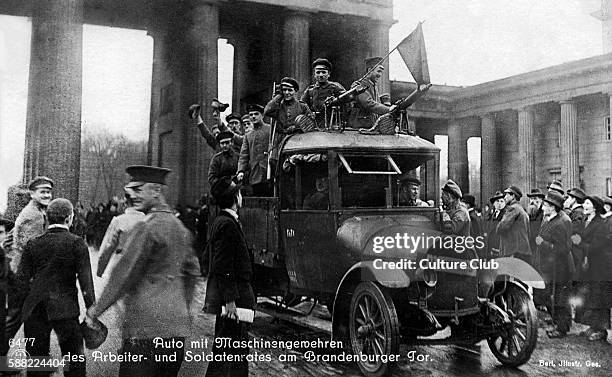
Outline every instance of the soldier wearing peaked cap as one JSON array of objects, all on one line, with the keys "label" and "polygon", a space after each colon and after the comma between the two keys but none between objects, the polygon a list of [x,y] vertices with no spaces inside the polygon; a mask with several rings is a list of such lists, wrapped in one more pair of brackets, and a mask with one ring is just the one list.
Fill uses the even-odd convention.
[{"label": "soldier wearing peaked cap", "polygon": [[370,57],[365,60],[366,72],[369,72],[363,80],[352,82],[351,89],[359,85],[365,87],[365,91],[357,96],[350,116],[351,122],[355,128],[371,128],[378,116],[388,113],[391,107],[381,103],[379,94],[376,85],[383,73],[385,68],[381,63],[382,57]]},{"label": "soldier wearing peaked cap", "polygon": [[449,179],[442,189],[442,198],[443,206],[445,211],[443,215],[443,229],[445,233],[463,236],[470,236],[470,217],[466,208],[461,205],[460,200],[463,196],[460,188],[455,182]]},{"label": "soldier wearing peaked cap", "polygon": [[[13,243],[11,251],[9,252],[10,266],[12,272],[17,272],[25,246],[31,240],[43,234],[46,230],[46,226],[45,211],[52,199],[52,190],[54,186],[53,180],[44,176],[37,176],[31,180],[28,184],[31,200],[21,211],[15,221],[13,232]],[[22,323],[21,315],[22,311],[21,303],[19,301],[19,287],[15,286],[14,282],[9,280],[8,299],[8,310],[6,320],[6,341],[9,341],[18,331]],[[7,345],[5,353],[9,349]]]},{"label": "soldier wearing peaked cap", "polygon": [[428,207],[427,203],[420,199],[420,191],[421,181],[415,176],[409,173],[406,173],[399,177],[398,181],[399,185],[398,187],[399,191],[398,198],[399,206],[407,206]]},{"label": "soldier wearing peaked cap", "polygon": [[520,204],[519,201],[523,195],[521,189],[515,186],[510,186],[504,192],[504,199],[506,203],[506,209],[503,217],[497,226],[497,232],[500,237],[500,249],[502,256],[513,256],[521,259],[530,264],[532,263],[532,254],[529,239],[529,218],[526,212]]},{"label": "soldier wearing peaked cap", "polygon": [[[229,106],[228,104],[222,103],[215,98],[211,102],[213,123],[210,127],[205,124],[201,114],[201,106],[198,104],[191,105],[188,112],[189,116],[193,120],[201,135],[206,141],[208,145],[216,151],[221,150],[216,136],[221,132],[226,131],[232,132],[232,146],[236,152],[239,152],[243,139],[243,135],[233,130],[221,120],[220,114],[226,110]],[[240,124],[240,118],[238,114],[231,114],[226,117],[226,121],[234,120],[234,126],[236,126],[236,118]]]},{"label": "soldier wearing peaked cap", "polygon": [[231,177],[235,174],[238,165],[239,153],[232,148],[233,133],[230,131],[225,131],[218,133],[216,138],[220,147],[221,151],[215,154],[212,158],[209,165],[208,180],[211,187],[220,178],[227,176]]},{"label": "soldier wearing peaked cap", "polygon": [[299,84],[293,77],[285,77],[281,80],[280,87],[280,93],[276,94],[272,100],[267,103],[264,110],[264,115],[273,118],[277,120],[277,126],[276,133],[281,135],[294,133],[300,130],[295,119],[300,115],[304,115],[314,120],[314,115],[306,103],[297,99],[296,95],[299,89]]},{"label": "soldier wearing peaked cap", "polygon": [[245,135],[238,162],[238,166],[236,174],[239,181],[244,181],[250,185],[253,191],[253,196],[266,196],[270,195],[270,186],[267,180],[267,159],[269,146],[271,127],[263,121],[263,107],[259,105],[254,104],[247,107],[249,113],[250,119],[253,124],[253,130],[249,134]]},{"label": "soldier wearing peaked cap", "polygon": [[[317,125],[321,127],[326,124],[325,114],[326,110],[325,100],[330,97],[338,97],[347,90],[342,85],[336,82],[329,80],[332,68],[332,64],[326,59],[322,58],[318,58],[312,62],[313,75],[316,82],[309,86],[303,93],[301,100],[308,105],[311,110],[315,113]],[[332,113],[328,111],[327,121]]]},{"label": "soldier wearing peaked cap", "polygon": [[[127,185],[133,192],[134,209],[145,213],[146,217],[133,228],[125,244],[121,262],[111,271],[108,284],[100,295],[99,300],[87,310],[86,322],[91,328],[96,328],[95,320],[120,298],[124,297],[125,313],[122,329],[123,342],[122,351],[126,353],[150,355],[147,359],[136,362],[130,360],[120,363],[119,376],[177,376],[183,360],[184,350],[180,345],[191,332],[190,308],[193,296],[196,278],[199,274],[198,261],[192,247],[191,233],[174,215],[173,211],[166,203],[164,193],[166,177],[171,170],[149,166],[130,166],[125,170],[132,178]],[[177,354],[176,361],[156,362],[154,356],[161,354]],[[162,338],[165,344],[174,344],[171,348],[155,348],[154,338]]]}]

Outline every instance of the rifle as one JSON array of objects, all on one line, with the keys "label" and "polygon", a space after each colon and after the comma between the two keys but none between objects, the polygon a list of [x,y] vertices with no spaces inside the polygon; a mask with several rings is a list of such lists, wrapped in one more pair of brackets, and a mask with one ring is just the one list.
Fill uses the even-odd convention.
[{"label": "rifle", "polygon": [[[267,167],[267,172],[266,179],[269,181],[271,178],[271,159],[272,151],[274,148],[274,142],[277,124],[276,119],[272,119],[272,131],[270,135],[271,136],[269,142],[268,152]],[[276,91],[276,82],[273,82],[272,98],[274,98]]]}]

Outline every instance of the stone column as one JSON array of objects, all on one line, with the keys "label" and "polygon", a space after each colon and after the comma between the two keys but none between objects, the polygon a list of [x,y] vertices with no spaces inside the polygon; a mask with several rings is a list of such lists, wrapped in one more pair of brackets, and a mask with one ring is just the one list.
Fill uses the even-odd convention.
[{"label": "stone column", "polygon": [[561,174],[563,185],[568,189],[575,187],[580,187],[579,176],[579,149],[577,127],[577,109],[575,103],[570,100],[560,101],[561,112],[560,127],[560,147],[561,169]]},{"label": "stone column", "polygon": [[83,0],[57,0],[38,2],[32,9],[32,30],[26,127],[26,137],[23,180],[26,182],[36,175],[47,175],[55,181],[54,197],[65,197],[75,203],[78,199],[80,164],[81,128]]},{"label": "stone column", "polygon": [[283,31],[283,75],[293,77],[298,81],[301,93],[310,84],[310,63],[310,40],[309,36],[310,30],[310,19],[308,13],[301,11],[292,11],[286,15]]},{"label": "stone column", "polygon": [[532,107],[525,107],[518,110],[518,143],[520,167],[519,170],[519,182],[515,183],[522,191],[525,196],[531,189],[536,187],[536,180],[534,158],[534,138],[533,133],[534,115]]},{"label": "stone column", "polygon": [[[377,56],[384,57],[389,51],[389,31],[390,25],[388,22],[380,21],[372,21],[370,27],[370,45],[371,47],[370,56]],[[384,64],[385,70],[383,75],[380,79],[378,85],[378,90],[380,94],[388,93],[390,94],[389,69],[389,60],[387,59]]]},{"label": "stone column", "polygon": [[[456,182],[459,186],[464,194],[468,193],[469,187],[468,164],[467,141],[463,134],[461,123],[456,119],[453,118],[449,120],[448,129],[448,178]],[[440,184],[444,185],[445,181]]]},{"label": "stone column", "polygon": [[157,165],[161,162],[157,160],[158,144],[159,138],[157,125],[160,114],[160,106],[161,78],[165,40],[165,34],[157,30],[149,30],[147,34],[153,39],[152,79],[151,84],[151,94],[150,115],[149,134],[147,156],[147,163],[150,165]]},{"label": "stone column", "polygon": [[500,176],[501,172],[499,158],[499,151],[497,141],[497,134],[494,114],[486,114],[481,117],[481,190],[482,202],[486,202],[496,191],[502,189]]},{"label": "stone column", "polygon": [[182,203],[193,204],[209,189],[207,177],[209,162],[213,152],[202,138],[196,128],[191,125],[192,121],[188,118],[185,110],[190,103],[200,103],[202,107],[202,112],[205,122],[210,123],[212,111],[210,104],[212,98],[218,97],[218,58],[219,16],[218,4],[213,1],[197,1],[192,2],[192,22],[188,30],[188,44],[190,58],[187,65],[190,72],[185,72],[182,78],[182,108],[178,109],[181,119],[188,124],[183,131],[184,150],[183,155],[183,177],[181,187],[182,191],[179,197]]},{"label": "stone column", "polygon": [[601,8],[597,11],[590,14],[602,22],[602,31],[603,53],[606,54],[612,52],[612,0],[601,0]]},{"label": "stone column", "polygon": [[229,42],[233,45],[234,49],[233,83],[232,110],[235,112],[241,113],[245,104],[241,104],[241,100],[245,94],[245,92],[248,83],[246,81],[249,75],[247,62],[249,45],[247,39],[246,41],[243,36],[232,38]]}]

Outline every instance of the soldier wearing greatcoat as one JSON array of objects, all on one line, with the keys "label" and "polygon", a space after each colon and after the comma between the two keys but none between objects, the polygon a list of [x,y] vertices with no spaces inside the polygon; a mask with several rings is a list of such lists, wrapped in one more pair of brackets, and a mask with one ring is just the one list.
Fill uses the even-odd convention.
[{"label": "soldier wearing greatcoat", "polygon": [[562,211],[564,198],[559,193],[552,191],[543,200],[542,208],[544,215],[538,235],[534,239],[541,261],[541,272],[546,283],[546,288],[544,292],[546,307],[553,317],[554,329],[548,332],[548,336],[552,338],[564,337],[571,327],[571,310],[569,306],[569,295],[571,288],[571,280],[574,267],[571,251],[571,219]]},{"label": "soldier wearing greatcoat", "polygon": [[517,186],[510,186],[504,192],[504,199],[506,202],[506,209],[503,217],[497,226],[497,231],[500,237],[500,249],[502,256],[513,256],[521,259],[531,264],[532,255],[528,237],[529,227],[529,218],[527,214],[520,204],[519,201],[522,196],[522,192]]},{"label": "soldier wearing greatcoat", "polygon": [[267,180],[268,154],[271,126],[263,121],[263,107],[259,105],[251,105],[247,107],[253,126],[253,130],[245,135],[238,162],[237,178],[240,182],[246,177],[245,181],[251,186],[254,196],[268,196],[270,193],[270,188]]},{"label": "soldier wearing greatcoat", "polygon": [[[584,226],[584,220],[585,218],[583,205],[586,195],[580,188],[573,188],[568,191],[564,204],[564,208],[568,211],[568,214],[572,222],[572,234],[580,234]],[[573,248],[572,252],[573,254],[575,264],[578,265],[582,259],[581,250],[580,248]]]},{"label": "soldier wearing greatcoat", "polygon": [[442,200],[445,211],[443,215],[443,230],[445,233],[463,236],[470,236],[470,218],[467,209],[461,205],[460,200],[462,197],[462,192],[458,185],[453,181],[449,179],[442,189]]},{"label": "soldier wearing greatcoat", "polygon": [[378,117],[389,112],[391,107],[381,103],[379,94],[376,85],[383,73],[385,68],[381,63],[382,57],[373,57],[365,59],[367,76],[363,79],[352,83],[351,88],[361,85],[367,89],[356,97],[354,107],[350,117],[353,128],[371,128]]},{"label": "soldier wearing greatcoat", "polygon": [[221,151],[215,154],[212,158],[209,165],[208,180],[211,187],[213,186],[216,181],[225,176],[231,177],[235,174],[238,166],[239,153],[232,148],[232,139],[234,134],[230,131],[224,131],[217,134],[216,138],[219,144]]}]

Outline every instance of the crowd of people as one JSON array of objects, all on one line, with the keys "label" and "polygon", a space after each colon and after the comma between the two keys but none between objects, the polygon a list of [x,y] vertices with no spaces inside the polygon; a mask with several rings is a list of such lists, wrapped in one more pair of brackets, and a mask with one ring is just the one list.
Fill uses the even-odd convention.
[{"label": "crowd of people", "polygon": [[450,180],[443,188],[442,199],[446,214],[446,226],[449,232],[460,235],[483,236],[487,247],[481,251],[481,257],[492,258],[513,256],[529,264],[540,273],[546,284],[546,290],[535,290],[534,301],[538,307],[545,310],[552,316],[553,326],[546,332],[550,338],[564,338],[570,330],[573,321],[589,326],[580,334],[592,341],[607,340],[612,313],[612,276],[610,272],[612,265],[612,196],[589,195],[579,188],[564,189],[560,181],[555,180],[548,187],[546,192],[538,188],[532,189],[527,195],[529,204],[525,209],[520,203],[523,193],[516,185],[497,192],[489,200],[489,204],[481,215],[475,210],[475,198],[471,195],[462,195],[458,186]]}]

